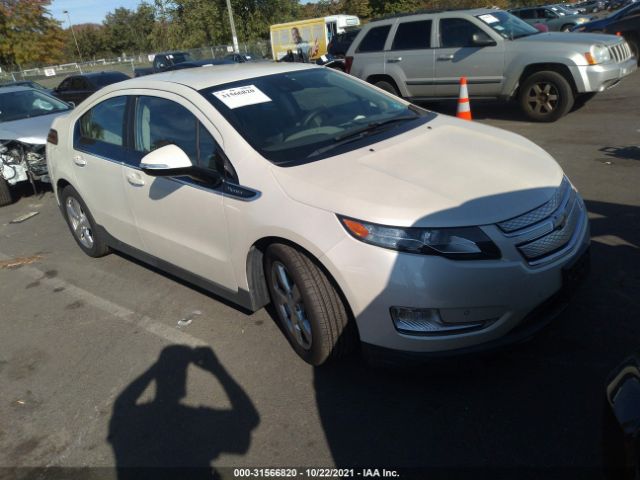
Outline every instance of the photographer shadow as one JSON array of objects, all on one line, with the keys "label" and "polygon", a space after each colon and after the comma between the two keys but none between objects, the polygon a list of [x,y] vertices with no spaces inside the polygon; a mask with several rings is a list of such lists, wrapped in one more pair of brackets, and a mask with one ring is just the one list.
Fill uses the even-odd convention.
[{"label": "photographer shadow", "polygon": [[[241,454],[248,450],[251,440],[251,432],[259,424],[259,415],[249,397],[218,361],[209,347],[193,348],[181,345],[171,345],[162,350],[156,363],[125,388],[115,401],[109,427],[109,440],[114,452],[119,480],[149,478],[219,478],[216,472],[210,464],[223,452]],[[186,395],[187,369],[191,363],[211,374],[219,381],[229,400],[231,409],[217,409],[204,406],[192,407],[180,402]],[[156,392],[153,401],[145,403],[137,403],[151,382],[155,382]]]}]

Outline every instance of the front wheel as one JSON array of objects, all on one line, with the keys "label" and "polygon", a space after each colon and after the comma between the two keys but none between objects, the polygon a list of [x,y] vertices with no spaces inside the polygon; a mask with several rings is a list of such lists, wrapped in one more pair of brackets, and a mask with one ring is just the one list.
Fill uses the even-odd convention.
[{"label": "front wheel", "polygon": [[70,230],[75,240],[81,249],[88,255],[92,257],[100,257],[109,253],[109,247],[101,236],[96,224],[88,208],[78,193],[73,187],[69,185],[62,190],[60,197],[64,215]]},{"label": "front wheel", "polygon": [[12,203],[12,197],[9,184],[4,178],[0,176],[0,206],[8,205]]},{"label": "front wheel", "polygon": [[526,116],[533,121],[542,122],[553,122],[557,120],[568,113],[572,107],[575,99],[571,86],[564,76],[559,73],[552,71],[542,71],[533,74],[526,78],[520,88],[519,99],[520,106]]},{"label": "front wheel", "polygon": [[345,355],[353,349],[357,342],[357,336],[345,303],[326,273],[301,250],[285,244],[272,244],[265,252],[264,262],[265,274],[273,305],[280,324],[294,350],[307,363],[317,366]]}]

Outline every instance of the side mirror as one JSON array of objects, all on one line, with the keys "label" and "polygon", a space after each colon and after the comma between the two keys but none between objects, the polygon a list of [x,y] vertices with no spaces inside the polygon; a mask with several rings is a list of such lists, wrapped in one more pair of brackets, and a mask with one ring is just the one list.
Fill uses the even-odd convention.
[{"label": "side mirror", "polygon": [[187,154],[180,147],[170,144],[152,151],[143,157],[139,166],[145,174],[154,177],[188,176],[199,182],[202,182],[208,186],[219,186],[222,182],[222,176],[218,173],[212,170],[198,167],[193,165]]},{"label": "side mirror", "polygon": [[179,147],[171,144],[170,144],[152,151],[143,157],[140,164],[140,167],[144,173],[150,176],[177,176],[190,174],[193,166],[187,154]]},{"label": "side mirror", "polygon": [[473,34],[472,41],[473,45],[478,47],[495,46],[496,42],[490,37],[487,34],[478,32]]}]

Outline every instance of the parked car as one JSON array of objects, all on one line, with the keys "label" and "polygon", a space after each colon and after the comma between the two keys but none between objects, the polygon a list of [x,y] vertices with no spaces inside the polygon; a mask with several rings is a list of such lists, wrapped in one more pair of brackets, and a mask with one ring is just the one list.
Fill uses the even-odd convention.
[{"label": "parked car", "polygon": [[606,10],[607,6],[606,2],[602,0],[589,0],[575,4],[575,8],[581,8],[585,10],[585,13],[596,13],[603,10]]},{"label": "parked car", "polygon": [[33,182],[37,180],[47,182],[48,178],[45,156],[45,145],[48,132],[54,118],[71,110],[71,106],[40,90],[22,86],[13,86],[0,88],[0,207],[12,203],[12,194],[11,187],[21,182]]},{"label": "parked car", "polygon": [[575,29],[574,32],[590,32],[594,33],[598,32],[622,36],[628,44],[631,51],[640,63],[640,3],[633,3],[602,19],[585,24]]},{"label": "parked car", "polygon": [[571,15],[567,14],[558,7],[554,6],[545,6],[541,7],[528,7],[509,10],[509,12],[532,25],[539,24],[545,24],[550,31],[561,31],[566,32],[570,31],[573,27],[590,21],[591,17],[580,15]]},{"label": "parked car", "polygon": [[60,99],[77,105],[94,93],[104,87],[130,78],[126,74],[116,71],[103,71],[76,75],[72,75],[64,79],[51,93]]},{"label": "parked car", "polygon": [[224,58],[226,59],[217,59],[194,61],[184,62],[173,65],[164,69],[165,72],[199,67],[207,67],[217,65],[225,65],[237,63],[232,60]]},{"label": "parked car", "polygon": [[588,35],[579,36],[553,32],[543,33],[508,12],[490,9],[478,9],[402,16],[371,22],[365,25],[349,49],[346,59],[347,71],[389,92],[414,100],[458,98],[460,77],[467,76],[471,98],[516,99],[525,115],[533,121],[555,121],[570,111],[576,99],[582,100],[614,85],[638,68],[624,39],[612,36]]},{"label": "parked car", "polygon": [[75,241],[86,254],[98,258],[113,249],[128,253],[253,311],[271,303],[292,347],[306,362],[316,365],[345,354],[360,343],[368,354],[431,356],[492,348],[530,336],[552,318],[554,309],[585,275],[588,267],[589,225],[583,201],[553,158],[535,144],[513,133],[424,110],[341,72],[308,64],[272,63],[216,66],[216,76],[199,67],[130,80],[103,89],[69,115],[55,120],[46,150],[55,194]]},{"label": "parked car", "polygon": [[22,80],[23,81],[7,82],[9,83],[0,84],[0,88],[4,88],[18,86],[22,86],[32,88],[43,91],[49,93],[51,92],[51,90],[38,83],[34,81]]},{"label": "parked car", "polygon": [[565,4],[556,4],[554,5],[548,5],[549,8],[558,13],[563,13],[566,15],[579,15],[583,13],[585,13],[575,9],[573,9],[569,7]]},{"label": "parked car", "polygon": [[148,68],[136,68],[133,75],[136,77],[148,75],[156,73],[160,73],[180,63],[194,61],[192,57],[188,52],[182,51],[171,51],[167,52],[162,52],[155,54],[152,62],[152,66]]}]

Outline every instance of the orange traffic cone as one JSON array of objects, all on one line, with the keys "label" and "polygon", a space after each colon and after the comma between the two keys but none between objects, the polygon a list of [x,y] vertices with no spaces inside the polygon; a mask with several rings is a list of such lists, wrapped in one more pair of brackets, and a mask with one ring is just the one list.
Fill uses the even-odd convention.
[{"label": "orange traffic cone", "polygon": [[464,76],[460,78],[460,90],[458,104],[457,114],[457,118],[459,118],[471,121],[472,117],[470,106],[467,84],[467,80]]}]

